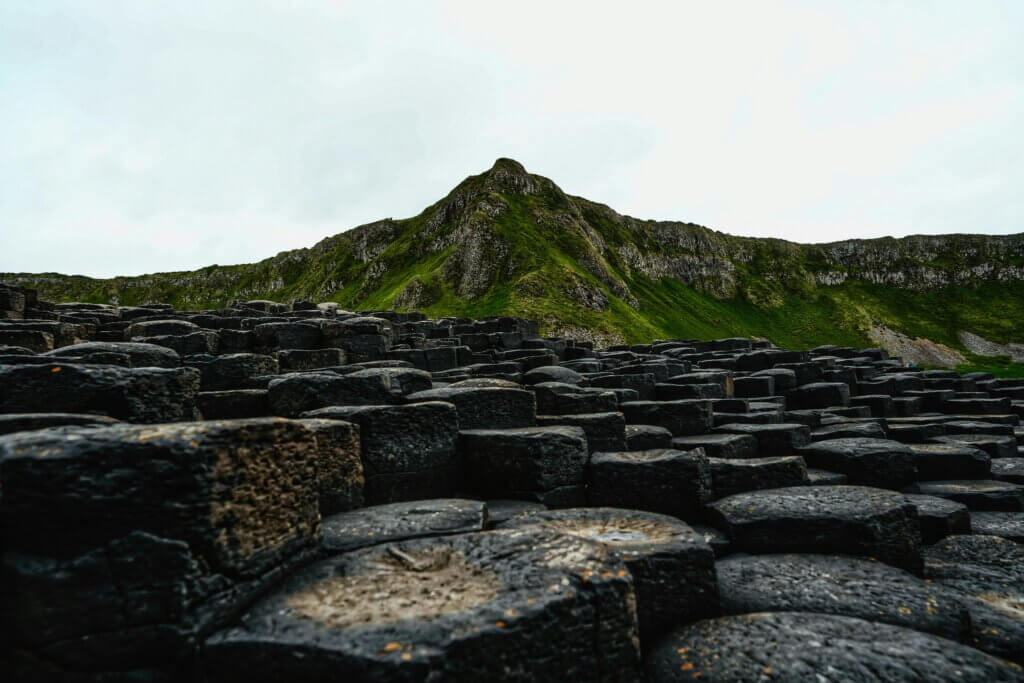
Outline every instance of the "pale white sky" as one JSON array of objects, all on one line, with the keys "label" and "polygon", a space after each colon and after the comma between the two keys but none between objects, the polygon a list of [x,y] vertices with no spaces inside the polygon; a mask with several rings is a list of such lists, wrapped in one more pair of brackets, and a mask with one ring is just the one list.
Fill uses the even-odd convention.
[{"label": "pale white sky", "polygon": [[0,271],[52,271],[110,276],[254,261],[382,217],[410,217],[501,156],[511,157],[570,191],[638,217],[692,221],[730,233],[812,241],[919,233],[1024,231],[1024,2],[824,2],[567,2],[290,1],[0,0]]}]

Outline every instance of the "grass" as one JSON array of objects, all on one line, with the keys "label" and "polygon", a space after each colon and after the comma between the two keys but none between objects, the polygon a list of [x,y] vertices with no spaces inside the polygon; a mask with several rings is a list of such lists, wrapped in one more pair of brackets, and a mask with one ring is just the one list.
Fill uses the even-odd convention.
[{"label": "grass", "polygon": [[1024,378],[1024,364],[1013,362],[1009,356],[987,357],[974,354],[965,354],[970,362],[956,366],[956,371],[962,374],[972,372],[985,372],[1001,378]]}]

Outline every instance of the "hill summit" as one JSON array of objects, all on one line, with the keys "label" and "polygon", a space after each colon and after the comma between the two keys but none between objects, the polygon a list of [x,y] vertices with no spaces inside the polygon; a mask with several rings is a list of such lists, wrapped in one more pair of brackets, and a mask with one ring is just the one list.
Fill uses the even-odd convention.
[{"label": "hill summit", "polygon": [[666,337],[759,336],[792,348],[806,348],[826,342],[855,345],[880,342],[905,356],[948,365],[961,361],[974,344],[1004,345],[1024,340],[1024,234],[916,236],[804,245],[782,240],[733,236],[692,223],[642,220],[622,215],[602,204],[564,193],[552,180],[528,172],[519,162],[501,157],[486,172],[466,178],[445,197],[410,219],[384,219],[326,238],[312,247],[284,252],[254,264],[207,267],[196,271],[101,279],[53,274],[1,274],[0,281],[37,288],[49,299],[129,305],[162,300],[181,308],[217,307],[239,298],[333,300],[350,309],[417,309],[432,315],[488,316],[501,313],[537,319],[545,332],[591,339],[599,343],[637,342]]}]

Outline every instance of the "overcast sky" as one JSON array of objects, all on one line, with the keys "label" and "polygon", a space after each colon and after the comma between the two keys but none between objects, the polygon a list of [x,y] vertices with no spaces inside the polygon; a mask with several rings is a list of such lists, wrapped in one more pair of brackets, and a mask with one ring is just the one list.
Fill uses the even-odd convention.
[{"label": "overcast sky", "polygon": [[412,216],[500,156],[512,157],[574,193],[638,217],[694,221],[729,233],[812,241],[919,233],[1024,232],[1024,2],[706,2],[512,2],[114,1],[0,0],[0,271],[55,271],[107,277],[258,260],[379,218]]}]

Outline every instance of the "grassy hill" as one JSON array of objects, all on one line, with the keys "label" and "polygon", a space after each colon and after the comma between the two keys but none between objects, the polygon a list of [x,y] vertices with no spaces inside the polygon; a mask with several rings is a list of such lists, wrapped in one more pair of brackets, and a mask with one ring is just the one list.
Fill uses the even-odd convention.
[{"label": "grassy hill", "polygon": [[285,252],[254,264],[207,267],[196,271],[101,279],[55,274],[0,274],[0,280],[38,288],[44,297],[59,301],[116,302],[125,305],[164,300],[182,309],[220,308],[231,300],[255,298],[333,300],[350,309],[416,309],[435,316],[513,314],[539,319],[545,331],[593,338],[600,342],[639,342],[668,337],[758,336],[795,349],[827,343],[868,346],[873,324],[965,352],[958,335],[963,329],[999,343],[1024,341],[1024,236],[944,235],[803,245],[779,240],[732,236],[690,223],[645,221],[618,214],[609,207],[566,194],[547,178],[529,174],[515,161],[500,158],[490,170],[464,180],[447,196],[411,219],[378,221],[331,237],[309,248]]}]

